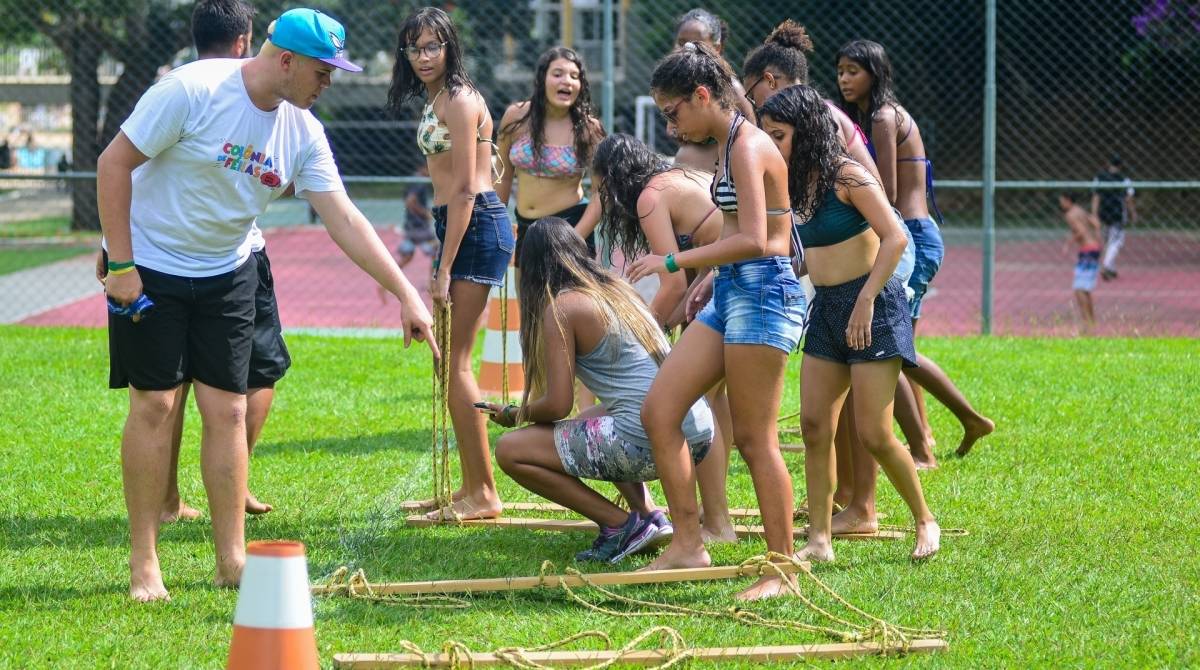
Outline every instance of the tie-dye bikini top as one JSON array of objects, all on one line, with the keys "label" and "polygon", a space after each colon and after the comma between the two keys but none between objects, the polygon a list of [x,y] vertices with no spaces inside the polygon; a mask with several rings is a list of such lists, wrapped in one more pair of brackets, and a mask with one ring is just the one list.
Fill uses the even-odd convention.
[{"label": "tie-dye bikini top", "polygon": [[530,135],[525,135],[514,142],[509,153],[510,161],[515,168],[540,178],[560,178],[577,177],[583,174],[583,168],[579,165],[574,146],[568,145],[542,145],[540,153],[540,161],[535,159]]}]

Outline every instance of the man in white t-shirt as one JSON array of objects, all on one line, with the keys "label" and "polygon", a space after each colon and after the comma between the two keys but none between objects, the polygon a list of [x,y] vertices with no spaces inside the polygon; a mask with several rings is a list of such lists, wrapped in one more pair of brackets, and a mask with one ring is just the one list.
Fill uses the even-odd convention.
[{"label": "man in white t-shirt", "polygon": [[290,185],[315,208],[335,242],[357,264],[400,300],[406,347],[413,337],[431,343],[431,316],[370,225],[346,195],[321,124],[307,110],[330,84],[333,68],[361,71],[344,57],[345,30],[336,20],[313,10],[295,8],[276,20],[260,53],[250,60],[217,59],[197,61],[173,70],[147,92],[98,161],[99,212],[108,254],[106,293],[115,305],[132,306],[144,296],[155,304],[140,320],[110,313],[110,387],[129,385],[130,407],[122,439],[123,482],[131,532],[131,597],[140,601],[167,599],[156,551],[157,530],[169,467],[172,405],[179,385],[191,378],[203,424],[201,466],[212,518],[218,586],[237,586],[244,561],[244,509],[246,489],[246,386],[255,316],[256,262],[248,233],[254,221]]}]

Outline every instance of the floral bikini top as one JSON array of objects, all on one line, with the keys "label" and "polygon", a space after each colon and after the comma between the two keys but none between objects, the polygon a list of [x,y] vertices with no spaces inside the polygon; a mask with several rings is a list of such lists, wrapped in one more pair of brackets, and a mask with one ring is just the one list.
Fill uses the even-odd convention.
[{"label": "floral bikini top", "polygon": [[513,143],[508,156],[513,166],[536,177],[547,178],[559,178],[578,177],[584,173],[578,162],[574,146],[568,145],[543,145],[540,152],[540,160],[535,160],[531,136],[525,135]]}]

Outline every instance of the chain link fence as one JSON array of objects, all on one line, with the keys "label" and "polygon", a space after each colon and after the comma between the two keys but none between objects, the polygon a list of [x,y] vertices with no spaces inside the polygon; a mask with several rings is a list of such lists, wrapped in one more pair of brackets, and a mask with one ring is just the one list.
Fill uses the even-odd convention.
[{"label": "chain link fence", "polygon": [[[990,291],[990,330],[1003,334],[1073,334],[1078,326],[1071,286],[1075,259],[1058,201],[1061,191],[1074,191],[1090,209],[1093,179],[1114,153],[1123,157],[1122,173],[1132,180],[1137,217],[1128,226],[1115,280],[1099,282],[1094,294],[1100,333],[1116,335],[1200,335],[1200,228],[1193,213],[1200,202],[1200,137],[1192,116],[1200,97],[1200,4],[1191,0],[1101,0],[1087,4],[996,0],[994,284],[985,287],[984,215],[987,1],[808,2],[712,0],[704,6],[725,21],[724,54],[738,72],[747,53],[787,17],[805,25],[816,47],[809,59],[811,82],[836,100],[835,54],[843,43],[861,36],[884,44],[891,58],[898,97],[920,126],[927,153],[935,163],[947,254],[923,309],[922,334],[979,333]],[[0,2],[0,181],[0,322],[102,326],[106,317],[92,265],[97,244],[95,160],[144,90],[162,73],[194,58],[189,35],[190,2],[163,0]],[[666,155],[676,150],[647,94],[653,63],[674,46],[676,19],[696,5],[680,0],[464,0],[440,5],[451,12],[465,40],[469,69],[498,120],[508,103],[529,97],[536,58],[550,45],[573,45],[585,60],[598,108],[604,90],[605,7],[613,7],[611,131],[637,134]],[[399,121],[384,112],[398,25],[417,2],[344,0],[313,4],[346,24],[350,57],[366,67],[362,74],[339,73],[313,111],[323,120],[351,195],[393,247],[405,212],[403,200],[423,159],[415,144],[416,105]],[[278,201],[261,221],[271,251],[285,328],[389,328],[398,324],[397,313],[337,251],[301,200]],[[260,45],[269,21],[295,3],[256,2],[255,46]],[[419,258],[405,269],[420,288],[427,283],[429,261]]]}]

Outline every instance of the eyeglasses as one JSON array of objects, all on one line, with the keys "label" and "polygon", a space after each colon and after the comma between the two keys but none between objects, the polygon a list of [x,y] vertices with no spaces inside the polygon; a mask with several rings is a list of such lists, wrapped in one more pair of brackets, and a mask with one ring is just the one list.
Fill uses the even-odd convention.
[{"label": "eyeglasses", "polygon": [[765,79],[766,75],[765,73],[756,79],[752,85],[745,87],[745,94],[744,96],[751,106],[753,108],[757,111],[758,108],[752,95],[754,89]]},{"label": "eyeglasses", "polygon": [[680,106],[691,99],[691,94],[690,94],[678,102],[669,109],[662,109],[661,114],[667,122],[677,125],[677,117]]},{"label": "eyeglasses", "polygon": [[433,42],[420,47],[414,44],[410,44],[405,47],[404,51],[408,59],[414,61],[419,59],[422,54],[430,59],[436,59],[441,55],[443,48],[449,42]]}]

